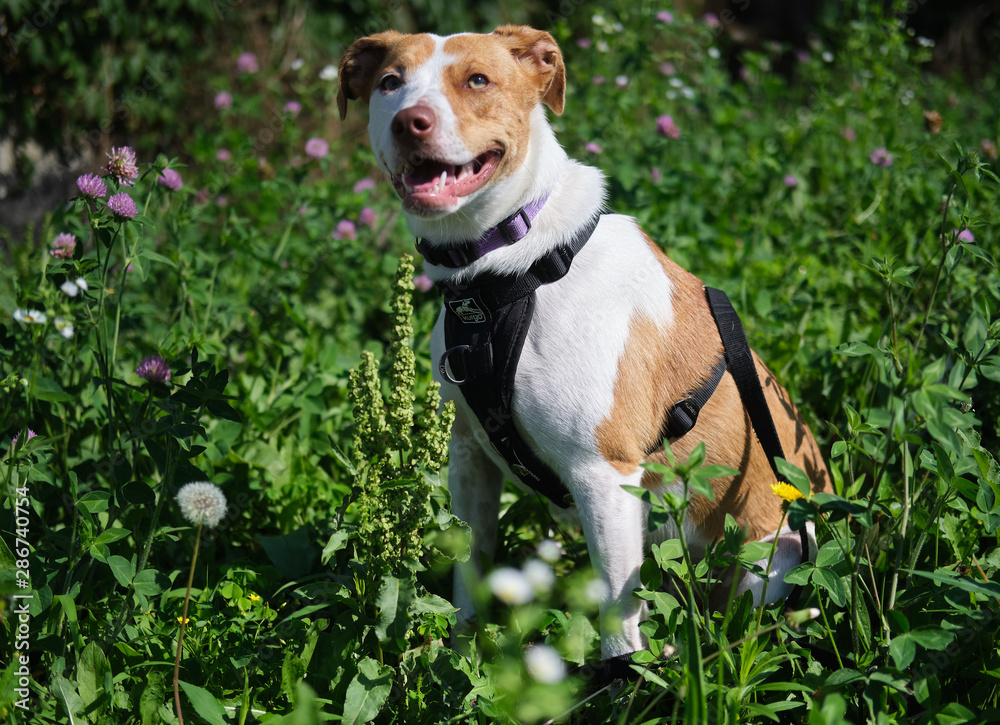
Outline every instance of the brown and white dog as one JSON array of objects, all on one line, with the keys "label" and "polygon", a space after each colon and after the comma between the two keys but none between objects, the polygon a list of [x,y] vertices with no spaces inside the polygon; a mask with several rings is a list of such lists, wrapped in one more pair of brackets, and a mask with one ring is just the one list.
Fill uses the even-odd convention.
[{"label": "brown and white dog", "polygon": [[[639,464],[664,460],[660,431],[666,409],[707,379],[723,350],[700,280],[671,262],[631,217],[606,214],[564,278],[537,289],[536,307],[516,373],[512,403],[517,430],[572,493],[595,569],[607,587],[601,609],[603,657],[621,656],[646,646],[638,626],[646,610],[633,593],[648,543],[677,535],[667,527],[647,535],[647,507],[622,484],[662,491],[665,484]],[[522,206],[548,197],[524,238],[457,269],[427,264],[430,278],[460,282],[484,273],[517,274],[526,271],[536,259],[568,241],[605,203],[603,173],[567,157],[546,120],[545,104],[558,116],[565,107],[565,69],[559,48],[548,32],[506,25],[489,34],[413,35],[386,32],[356,40],[340,64],[338,107],[343,119],[350,99],[369,103],[369,136],[379,167],[391,177],[413,234],[435,247],[447,247],[478,238]],[[715,501],[694,495],[685,522],[685,535],[697,552],[721,537],[726,514],[731,514],[752,540],[778,542],[765,596],[772,602],[789,593],[783,574],[803,559],[799,535],[779,526],[782,502],[768,486],[776,480],[751,427],[734,382],[727,371],[690,433],[671,443],[682,461],[699,441],[706,442],[707,462],[740,470],[739,476],[714,479]],[[448,473],[454,512],[472,526],[476,547],[491,557],[495,546],[500,494],[504,478],[518,479],[493,448],[457,387],[443,380],[443,394],[457,405]],[[787,458],[809,474],[814,490],[827,489],[829,476],[815,440],[787,394],[762,362],[755,362]],[[465,571],[457,569],[455,602],[464,617],[474,614]],[[764,579],[745,573],[738,586],[760,599]],[[435,361],[444,351],[443,311],[431,341]]]}]

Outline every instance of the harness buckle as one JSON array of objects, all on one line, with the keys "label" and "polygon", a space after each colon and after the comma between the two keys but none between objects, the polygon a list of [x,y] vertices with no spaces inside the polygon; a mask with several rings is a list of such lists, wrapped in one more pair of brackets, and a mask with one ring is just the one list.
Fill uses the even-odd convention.
[{"label": "harness buckle", "polygon": [[[497,228],[508,244],[512,244],[523,238],[532,227],[530,218],[524,208],[520,208],[497,225]],[[518,235],[517,230],[510,230],[508,226],[515,223],[518,219],[522,220],[525,227],[523,232]]]},{"label": "harness buckle", "polygon": [[[461,385],[465,383],[469,380],[468,357],[471,351],[471,346],[467,345],[460,345],[447,349],[441,356],[438,369],[443,379],[450,383],[457,385]],[[464,353],[461,363],[461,377],[459,378],[454,375],[454,366],[451,362],[451,358],[452,354],[458,352]],[[449,365],[453,367],[449,371]]]}]

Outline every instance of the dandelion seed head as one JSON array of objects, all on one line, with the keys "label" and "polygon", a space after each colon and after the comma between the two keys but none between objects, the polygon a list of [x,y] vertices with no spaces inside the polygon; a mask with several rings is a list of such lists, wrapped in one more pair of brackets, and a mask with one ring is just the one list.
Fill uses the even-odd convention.
[{"label": "dandelion seed head", "polygon": [[184,485],[177,493],[177,500],[183,516],[193,524],[203,523],[210,527],[216,527],[225,515],[227,504],[225,496],[219,487],[209,482],[193,482]]}]

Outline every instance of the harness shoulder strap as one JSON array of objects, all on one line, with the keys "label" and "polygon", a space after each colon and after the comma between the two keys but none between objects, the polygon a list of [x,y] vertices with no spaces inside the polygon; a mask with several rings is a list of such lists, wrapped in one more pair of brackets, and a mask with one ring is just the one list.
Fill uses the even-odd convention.
[{"label": "harness shoulder strap", "polygon": [[[787,484],[787,478],[779,472],[775,459],[785,457],[760,381],[752,353],[739,317],[726,294],[718,289],[705,287],[706,295],[723,343],[726,360],[753,428],[777,480]],[[803,564],[810,559],[808,533],[804,525],[799,532]]]},{"label": "harness shoulder strap", "polygon": [[787,482],[786,478],[777,470],[775,457],[785,457],[759,378],[753,356],[740,320],[727,295],[719,289],[705,287],[706,295],[722,341],[728,366],[750,419],[752,426],[778,481]]}]

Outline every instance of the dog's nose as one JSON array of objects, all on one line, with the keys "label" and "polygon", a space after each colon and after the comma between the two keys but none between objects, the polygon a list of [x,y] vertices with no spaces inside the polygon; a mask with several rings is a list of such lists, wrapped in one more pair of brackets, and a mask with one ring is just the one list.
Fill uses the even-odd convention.
[{"label": "dog's nose", "polygon": [[391,124],[391,130],[394,137],[400,138],[408,135],[420,141],[430,136],[433,131],[436,121],[436,116],[433,110],[427,106],[417,105],[398,111]]}]

